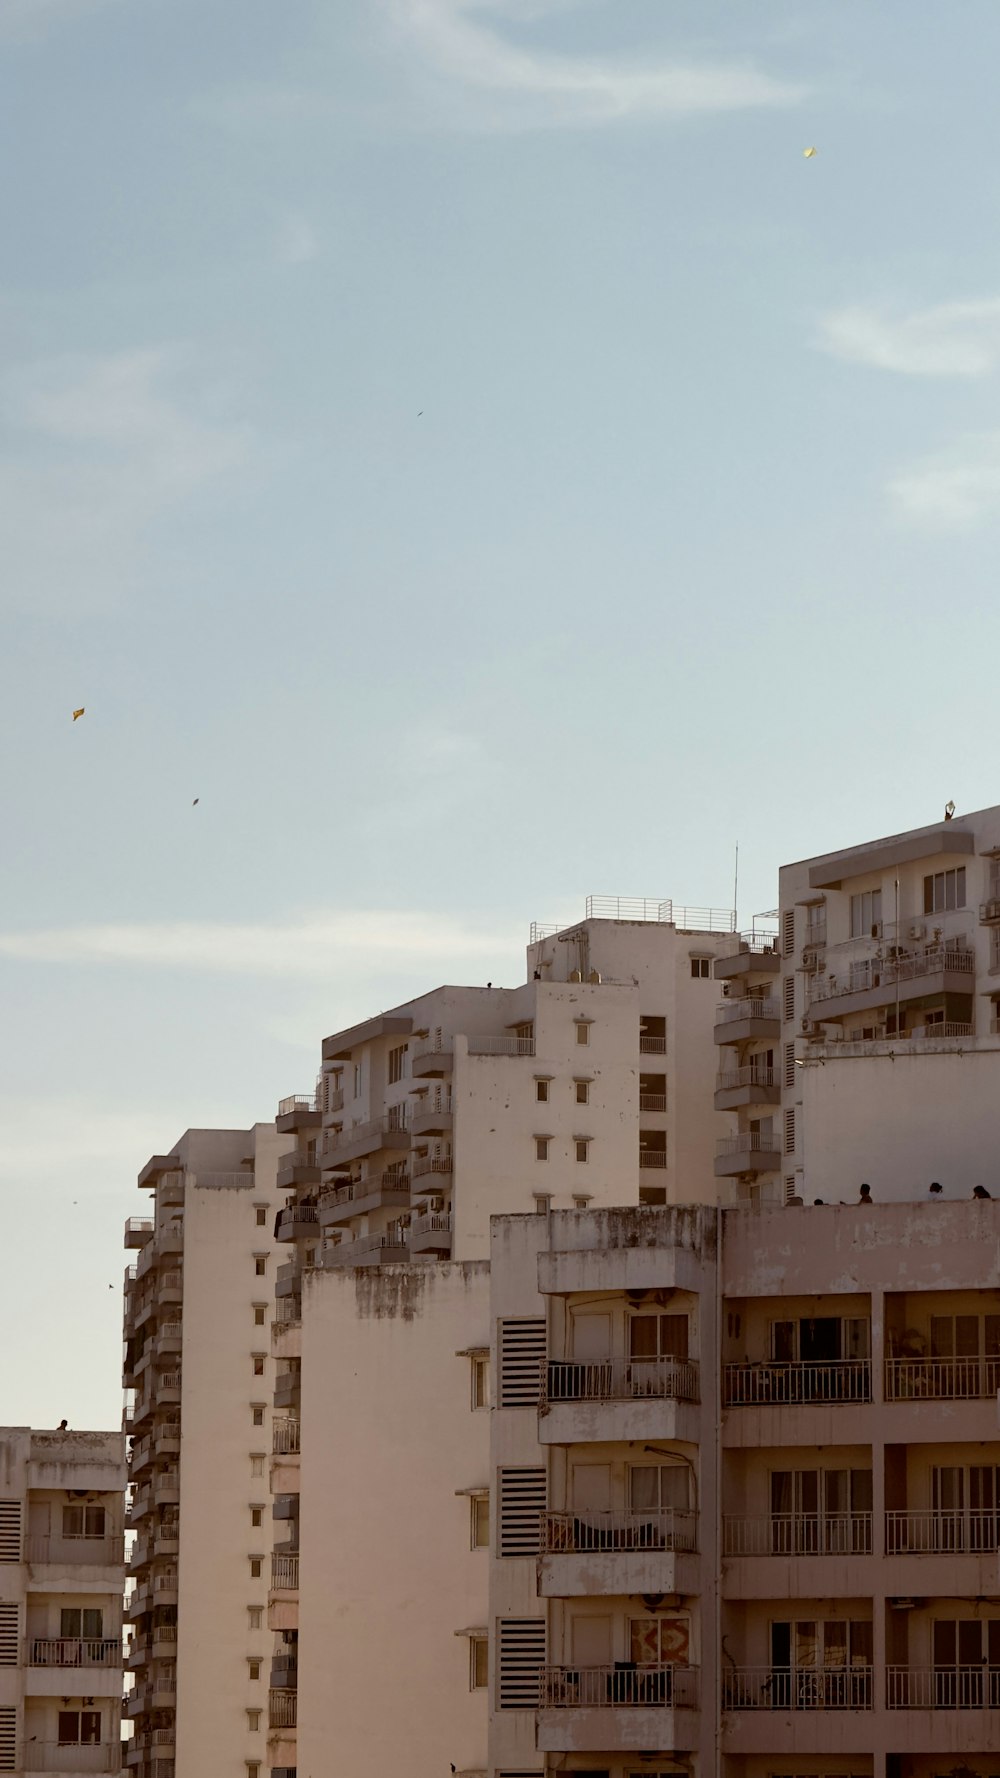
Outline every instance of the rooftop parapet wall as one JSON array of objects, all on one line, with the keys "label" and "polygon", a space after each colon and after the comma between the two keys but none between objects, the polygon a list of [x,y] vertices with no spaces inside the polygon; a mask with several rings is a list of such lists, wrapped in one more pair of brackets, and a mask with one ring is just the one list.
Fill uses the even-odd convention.
[{"label": "rooftop parapet wall", "polygon": [[726,1297],[800,1296],[881,1291],[1000,1289],[1000,1201],[929,1202],[804,1207],[758,1212],[728,1210],[723,1213],[723,1290]]}]

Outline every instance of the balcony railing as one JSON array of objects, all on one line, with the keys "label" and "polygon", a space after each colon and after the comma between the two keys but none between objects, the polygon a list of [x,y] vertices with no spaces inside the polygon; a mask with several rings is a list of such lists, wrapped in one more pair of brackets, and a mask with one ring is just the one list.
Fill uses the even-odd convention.
[{"label": "balcony railing", "polygon": [[522,1037],[514,1035],[479,1035],[468,1037],[468,1054],[478,1056],[521,1056],[530,1057],[535,1055],[535,1041],[533,1037]]},{"label": "balcony railing", "polygon": [[290,1326],[301,1322],[302,1316],[302,1301],[301,1296],[288,1296],[276,1299],[274,1308],[273,1325],[277,1327]]},{"label": "balcony railing", "polygon": [[926,1511],[893,1510],[886,1513],[886,1554],[919,1554],[994,1553],[1000,1550],[1000,1512],[993,1510],[971,1510],[965,1511]]},{"label": "balcony railing", "polygon": [[586,918],[605,918],[627,921],[646,921],[672,924],[684,931],[702,930],[730,934],[736,930],[736,910],[727,908],[693,907],[678,905],[670,898],[665,899],[590,895],[586,901]]},{"label": "balcony railing", "polygon": [[540,1708],[698,1708],[698,1669],[662,1663],[620,1663],[594,1667],[542,1667],[540,1675]]},{"label": "balcony railing", "polygon": [[779,935],[775,932],[751,930],[735,934],[731,942],[724,947],[719,947],[718,956],[727,958],[743,954],[753,954],[758,955],[777,954],[779,947]]},{"label": "balcony railing", "polygon": [[75,1667],[98,1668],[115,1668],[121,1665],[122,1646],[120,1638],[75,1638],[71,1637],[43,1638],[29,1638],[27,1646],[27,1664],[32,1666],[64,1668]]},{"label": "balcony railing", "polygon": [[297,1590],[299,1585],[299,1555],[290,1555],[272,1554],[272,1575],[271,1580],[272,1590]]},{"label": "balcony railing", "polygon": [[665,1150],[640,1149],[639,1156],[639,1165],[641,1169],[661,1170],[667,1168],[667,1155]]},{"label": "balcony railing", "polygon": [[385,1192],[407,1193],[410,1186],[410,1172],[392,1169],[386,1169],[378,1173],[371,1174],[345,1185],[325,1188],[319,1195],[319,1207],[341,1206]]},{"label": "balcony railing", "polygon": [[120,1743],[60,1743],[42,1742],[33,1738],[24,1743],[21,1755],[21,1764],[25,1772],[63,1772],[75,1774],[104,1773],[117,1773],[120,1769]]},{"label": "balcony railing", "polygon": [[415,1237],[419,1236],[439,1234],[451,1237],[452,1231],[452,1218],[450,1213],[443,1213],[433,1212],[414,1217],[411,1227],[411,1235]]},{"label": "balcony railing", "polygon": [[328,1156],[357,1142],[382,1135],[400,1134],[408,1131],[405,1103],[382,1116],[328,1133],[323,1149],[323,1155]]},{"label": "balcony railing", "polygon": [[752,1405],[871,1401],[871,1368],[868,1360],[850,1359],[841,1361],[784,1363],[727,1363],[724,1367],[724,1402],[727,1407]]},{"label": "balcony railing", "polygon": [[751,1064],[736,1069],[718,1073],[716,1079],[716,1091],[727,1091],[747,1087],[775,1088],[780,1084],[777,1071],[772,1068],[762,1066],[758,1067]]},{"label": "balcony railing", "polygon": [[822,1555],[870,1555],[872,1551],[872,1514],[860,1513],[827,1515],[777,1514],[756,1517],[727,1515],[723,1523],[723,1552],[728,1557]]},{"label": "balcony railing", "polygon": [[548,1402],[626,1400],[641,1398],[673,1399],[694,1402],[699,1400],[699,1381],[697,1364],[689,1360],[663,1357],[644,1359],[620,1358],[586,1362],[548,1361],[543,1386],[543,1400]]},{"label": "balcony railing", "polygon": [[729,1023],[746,1020],[771,1021],[780,1021],[780,1007],[777,1000],[755,996],[748,996],[743,998],[727,999],[717,1006],[715,1018],[717,1023]]},{"label": "balcony railing", "polygon": [[722,1682],[722,1706],[725,1711],[778,1710],[843,1711],[869,1710],[873,1708],[873,1670],[870,1666],[852,1665],[793,1669],[770,1667],[739,1667],[724,1671]]},{"label": "balcony railing", "polygon": [[297,1691],[292,1689],[282,1690],[270,1689],[269,1694],[269,1725],[270,1729],[295,1728],[297,1723]]},{"label": "balcony railing", "polygon": [[691,1509],[670,1508],[659,1510],[627,1509],[600,1511],[583,1509],[573,1512],[544,1512],[541,1517],[541,1553],[589,1553],[599,1551],[656,1551],[693,1552],[696,1548],[697,1514]]},{"label": "balcony railing", "polygon": [[412,1173],[414,1178],[422,1178],[432,1175],[450,1176],[453,1172],[454,1163],[451,1154],[439,1158],[417,1157],[412,1163]]},{"label": "balcony railing", "polygon": [[46,1563],[71,1566],[94,1565],[120,1565],[125,1561],[122,1536],[69,1537],[52,1534],[28,1535],[26,1542],[26,1559],[31,1563]]},{"label": "balcony railing", "polygon": [[274,1419],[272,1423],[272,1451],[276,1454],[298,1453],[300,1449],[300,1424],[298,1420],[288,1419]]},{"label": "balcony railing", "polygon": [[891,1709],[936,1709],[953,1711],[963,1709],[1000,1709],[1000,1668],[978,1664],[974,1666],[952,1666],[929,1669],[919,1669],[891,1666],[886,1667],[886,1708]]},{"label": "balcony railing", "polygon": [[890,1359],[885,1362],[885,1388],[887,1400],[948,1400],[993,1398],[1000,1389],[1000,1356],[984,1357]]},{"label": "balcony railing", "polygon": [[893,987],[897,984],[917,980],[942,972],[975,975],[975,952],[958,946],[938,944],[928,946],[920,953],[880,959],[872,957],[852,960],[845,972],[816,979],[809,989],[809,1001],[813,1005],[878,988]]},{"label": "balcony railing", "polygon": [[667,1051],[667,1040],[665,1036],[647,1034],[640,1032],[639,1041],[639,1053],[646,1054],[666,1055]]},{"label": "balcony railing", "polygon": [[746,1152],[755,1153],[774,1153],[778,1147],[778,1136],[772,1129],[761,1131],[744,1131],[732,1136],[718,1138],[716,1144],[716,1154],[720,1157]]},{"label": "balcony railing", "polygon": [[277,1115],[282,1118],[298,1111],[313,1112],[319,1108],[316,1093],[292,1094],[279,1101]]},{"label": "balcony railing", "polygon": [[667,1108],[667,1094],[653,1093],[640,1093],[640,1111],[657,1112],[665,1112]]}]

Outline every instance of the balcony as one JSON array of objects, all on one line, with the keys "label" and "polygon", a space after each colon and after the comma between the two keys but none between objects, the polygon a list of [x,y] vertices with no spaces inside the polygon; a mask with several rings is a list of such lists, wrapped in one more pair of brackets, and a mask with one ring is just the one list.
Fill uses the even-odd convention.
[{"label": "balcony", "polygon": [[410,1201],[410,1175],[397,1169],[389,1169],[339,1187],[328,1188],[321,1194],[318,1213],[319,1224],[321,1228],[343,1225],[354,1218],[383,1208],[396,1209],[408,1208]]},{"label": "balcony", "polygon": [[179,1504],[179,1475],[177,1469],[170,1469],[153,1478],[152,1489],[152,1501],[155,1506],[159,1507]]},{"label": "balcony", "polygon": [[140,1249],[146,1246],[153,1238],[155,1231],[155,1226],[152,1220],[131,1217],[126,1220],[124,1230],[124,1245],[126,1249]]},{"label": "balcony", "polygon": [[451,1092],[439,1090],[411,1102],[408,1117],[408,1123],[413,1137],[429,1134],[439,1134],[451,1131],[453,1124],[453,1112]]},{"label": "balcony", "polygon": [[964,1511],[926,1511],[894,1510],[886,1512],[886,1555],[919,1555],[992,1554],[1000,1550],[1000,1513],[994,1510],[970,1510]]},{"label": "balcony", "polygon": [[866,1403],[871,1401],[871,1368],[868,1360],[850,1359],[837,1361],[773,1363],[725,1363],[724,1368],[724,1403],[725,1407],[827,1403]]},{"label": "balcony", "polygon": [[410,1226],[410,1254],[429,1253],[444,1257],[450,1256],[452,1248],[452,1214],[435,1212],[414,1217]]},{"label": "balcony", "polygon": [[726,1515],[723,1521],[723,1552],[726,1557],[869,1556],[872,1552],[872,1514],[866,1512],[837,1515],[779,1514],[757,1517]]},{"label": "balcony", "polygon": [[778,936],[774,933],[748,932],[737,936],[727,953],[714,957],[714,979],[731,980],[763,975],[779,975],[781,967]]},{"label": "balcony", "polygon": [[411,1048],[409,1055],[410,1073],[412,1078],[439,1078],[451,1072],[453,1067],[453,1042],[451,1037],[440,1033]]},{"label": "balcony", "polygon": [[873,1669],[869,1666],[851,1666],[799,1668],[743,1667],[724,1669],[722,1683],[722,1709],[727,1712],[778,1711],[785,1712],[852,1712],[873,1710]]},{"label": "balcony", "polygon": [[640,1148],[638,1160],[640,1169],[651,1170],[665,1170],[667,1166],[667,1154],[665,1148]]},{"label": "balcony", "polygon": [[125,1559],[123,1537],[110,1535],[95,1537],[67,1537],[54,1534],[28,1535],[25,1546],[26,1559],[31,1565],[66,1569],[122,1567]]},{"label": "balcony", "polygon": [[22,1745],[21,1764],[24,1772],[67,1773],[78,1775],[93,1773],[117,1773],[120,1769],[120,1743],[61,1743],[43,1742],[32,1737]]},{"label": "balcony", "polygon": [[277,1454],[294,1454],[300,1452],[300,1423],[293,1419],[275,1419],[272,1424],[272,1453]]},{"label": "balcony", "polygon": [[410,1132],[406,1124],[402,1107],[384,1116],[328,1135],[320,1161],[324,1170],[328,1171],[346,1167],[351,1161],[364,1158],[382,1150],[408,1150],[411,1144]]},{"label": "balcony", "polygon": [[690,1751],[696,1734],[690,1714],[698,1708],[698,1669],[667,1664],[622,1662],[598,1667],[542,1667],[536,1742],[539,1751],[582,1753],[597,1752]]},{"label": "balcony", "polygon": [[533,1057],[535,1053],[535,1038],[508,1034],[502,1035],[484,1035],[468,1036],[467,1043],[469,1056],[484,1057]]},{"label": "balcony", "polygon": [[749,996],[724,1001],[717,1007],[714,1034],[716,1044],[731,1045],[749,1041],[778,1037],[781,1029],[781,1010],[777,1000],[762,997]]},{"label": "balcony", "polygon": [[270,1685],[272,1689],[297,1690],[298,1665],[296,1653],[284,1652],[276,1655],[272,1658],[270,1674]]},{"label": "balcony", "polygon": [[372,1266],[406,1261],[409,1257],[408,1231],[397,1227],[378,1235],[365,1236],[349,1242],[344,1241],[335,1247],[324,1249],[323,1264],[326,1268],[340,1269],[345,1267]]},{"label": "balcony", "polygon": [[665,1055],[667,1051],[667,1041],[666,1036],[639,1032],[639,1054]]},{"label": "balcony", "polygon": [[168,1320],[161,1323],[156,1333],[154,1345],[155,1353],[157,1358],[168,1355],[180,1355],[182,1348],[182,1324],[180,1320]]},{"label": "balcony", "polygon": [[889,1359],[885,1367],[885,1391],[887,1401],[936,1400],[993,1400],[1000,1390],[1000,1356],[983,1357]]},{"label": "balcony", "polygon": [[640,1112],[665,1113],[667,1109],[667,1093],[640,1092],[639,1106]]},{"label": "balcony", "polygon": [[741,1131],[735,1135],[717,1139],[714,1167],[715,1177],[735,1177],[747,1174],[778,1172],[781,1166],[781,1155],[778,1136],[772,1131]]},{"label": "balcony", "polygon": [[774,1105],[780,1102],[781,1089],[777,1071],[772,1068],[752,1063],[738,1068],[718,1072],[716,1079],[714,1105],[718,1111],[735,1110],[745,1106]]},{"label": "balcony", "polygon": [[25,1656],[26,1664],[35,1667],[59,1668],[118,1669],[121,1665],[122,1646],[120,1637],[106,1638],[75,1638],[69,1637],[45,1638],[33,1637],[27,1641]]},{"label": "balcony", "polygon": [[[449,1155],[439,1157],[417,1156],[412,1164],[412,1175],[414,1179],[429,1179],[438,1176],[445,1180],[453,1175],[453,1157]],[[423,1185],[419,1189],[425,1192],[433,1189],[430,1185]]]},{"label": "balcony", "polygon": [[978,1663],[974,1666],[955,1666],[921,1669],[889,1665],[886,1669],[886,1708],[890,1710],[917,1710],[948,1711],[977,1710],[993,1712],[1000,1709],[1000,1668]]},{"label": "balcony", "polygon": [[312,1092],[299,1095],[291,1095],[279,1101],[276,1120],[276,1128],[279,1133],[292,1133],[302,1130],[318,1128],[322,1122],[322,1111],[316,1095]]},{"label": "balcony", "polygon": [[293,1689],[270,1689],[268,1702],[269,1728],[276,1729],[295,1728],[297,1724],[297,1692]]},{"label": "balcony", "polygon": [[271,1591],[299,1591],[299,1555],[290,1555],[272,1554]]},{"label": "balcony", "polygon": [[277,1165],[276,1185],[278,1190],[288,1190],[299,1187],[319,1186],[320,1174],[319,1162],[316,1156],[299,1150],[294,1150],[279,1158]]},{"label": "balcony", "polygon": [[998,885],[991,883],[991,892],[989,898],[979,906],[979,923],[990,925],[1000,922],[1000,894],[991,893]]},{"label": "balcony", "polygon": [[549,1361],[543,1376],[538,1437],[542,1444],[562,1444],[588,1441],[617,1442],[654,1438],[697,1437],[698,1415],[685,1405],[699,1402],[698,1366],[690,1360],[666,1358],[641,1359],[613,1358],[592,1362]]},{"label": "balcony", "polygon": [[[297,1202],[293,1202],[285,1206],[279,1213],[276,1225],[276,1239],[281,1242],[307,1239],[318,1234],[318,1211],[316,1205]],[[318,1179],[318,1167],[315,1171]]]},{"label": "balcony", "polygon": [[301,1370],[300,1361],[293,1362],[291,1368],[276,1377],[273,1392],[273,1408],[278,1409],[298,1408],[301,1401]]},{"label": "balcony", "polygon": [[903,947],[889,947],[898,954],[880,958],[873,956],[849,961],[844,972],[814,977],[809,986],[809,1017],[818,1021],[838,1019],[850,1014],[868,1011],[890,1004],[898,998],[900,1002],[950,994],[972,994],[975,976],[975,952],[958,945],[931,944],[919,953],[907,953]]},{"label": "balcony", "polygon": [[619,1596],[697,1592],[698,1565],[695,1558],[697,1514],[687,1509],[594,1511],[581,1509],[571,1512],[543,1512],[537,1589],[541,1597]]},{"label": "balcony", "polygon": [[551,1402],[587,1400],[594,1401],[659,1398],[697,1402],[699,1398],[698,1366],[690,1360],[670,1358],[613,1358],[588,1362],[548,1360],[544,1400]]}]

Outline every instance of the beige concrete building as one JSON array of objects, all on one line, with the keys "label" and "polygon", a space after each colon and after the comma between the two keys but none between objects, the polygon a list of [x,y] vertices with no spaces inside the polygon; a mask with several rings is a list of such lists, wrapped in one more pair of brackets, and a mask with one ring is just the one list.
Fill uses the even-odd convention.
[{"label": "beige concrete building", "polygon": [[496,1219],[493,1228],[491,1288],[492,1356],[497,1379],[489,1474],[493,1499],[489,1599],[490,1778],[574,1772],[625,1778],[721,1772],[724,1778],[790,1778],[794,1774],[899,1778],[992,1773],[1000,1740],[1000,1455],[996,1399],[1000,1376],[1000,1203],[929,1203],[784,1211],[680,1209],[567,1212]]},{"label": "beige concrete building", "polygon": [[44,1432],[20,1428],[0,1428],[0,1773],[82,1775],[119,1771],[121,1728],[122,1598],[124,1586],[124,1447],[121,1433],[61,1430]]},{"label": "beige concrete building", "polygon": [[132,1677],[125,1702],[133,1730],[125,1762],[141,1778],[232,1772],[240,1778],[263,1778],[267,1768],[267,1701],[270,1647],[265,1622],[272,1541],[268,1464],[271,1445],[272,1387],[269,1328],[274,1277],[275,1170],[280,1141],[272,1124],[244,1130],[189,1130],[167,1155],[154,1155],[139,1174],[139,1187],[153,1193],[151,1215],[127,1222],[124,1240],[139,1256],[126,1272],[125,1341],[126,1428],[129,1436],[130,1590],[125,1613],[132,1629],[125,1660]]},{"label": "beige concrete building", "polygon": [[[491,1505],[489,1477],[489,1221],[496,1212],[621,1203],[661,1205],[677,1192],[714,1201],[716,1136],[725,1126],[710,1102],[715,1066],[713,960],[733,943],[733,915],[658,903],[590,901],[586,920],[568,929],[532,928],[525,982],[517,987],[444,987],[325,1040],[318,1092],[282,1100],[276,1124],[291,1139],[277,1178],[289,1194],[277,1231],[290,1257],[278,1269],[273,1351],[277,1365],[272,1480],[276,1514],[289,1525],[289,1538],[273,1555],[269,1618],[275,1636],[269,1753],[272,1775],[326,1771],[332,1722],[344,1774],[380,1766],[419,1778],[485,1771],[487,1732],[487,1579]],[[385,1602],[373,1602],[374,1574],[386,1577]],[[392,1708],[386,1708],[386,1673],[392,1674]]]}]

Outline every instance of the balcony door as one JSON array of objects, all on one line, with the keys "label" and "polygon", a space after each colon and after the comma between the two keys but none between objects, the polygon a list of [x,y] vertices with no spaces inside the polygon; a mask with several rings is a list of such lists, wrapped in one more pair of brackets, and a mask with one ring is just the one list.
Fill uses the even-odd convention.
[{"label": "balcony door", "polygon": [[943,1709],[1000,1708],[1000,1620],[964,1619],[939,1619],[934,1621],[932,1638],[934,1669],[934,1707]]},{"label": "balcony door", "polygon": [[771,1474],[771,1552],[777,1554],[835,1554],[869,1553],[872,1500],[872,1473],[865,1470],[812,1470],[776,1471]]},{"label": "balcony door", "polygon": [[956,1315],[931,1316],[930,1359],[938,1361],[939,1380],[933,1392],[947,1398],[974,1398],[995,1393],[1000,1385],[1000,1316]]},{"label": "balcony door", "polygon": [[848,1620],[797,1620],[772,1622],[771,1630],[772,1669],[771,1680],[772,1708],[819,1709],[871,1708],[872,1623]]}]

